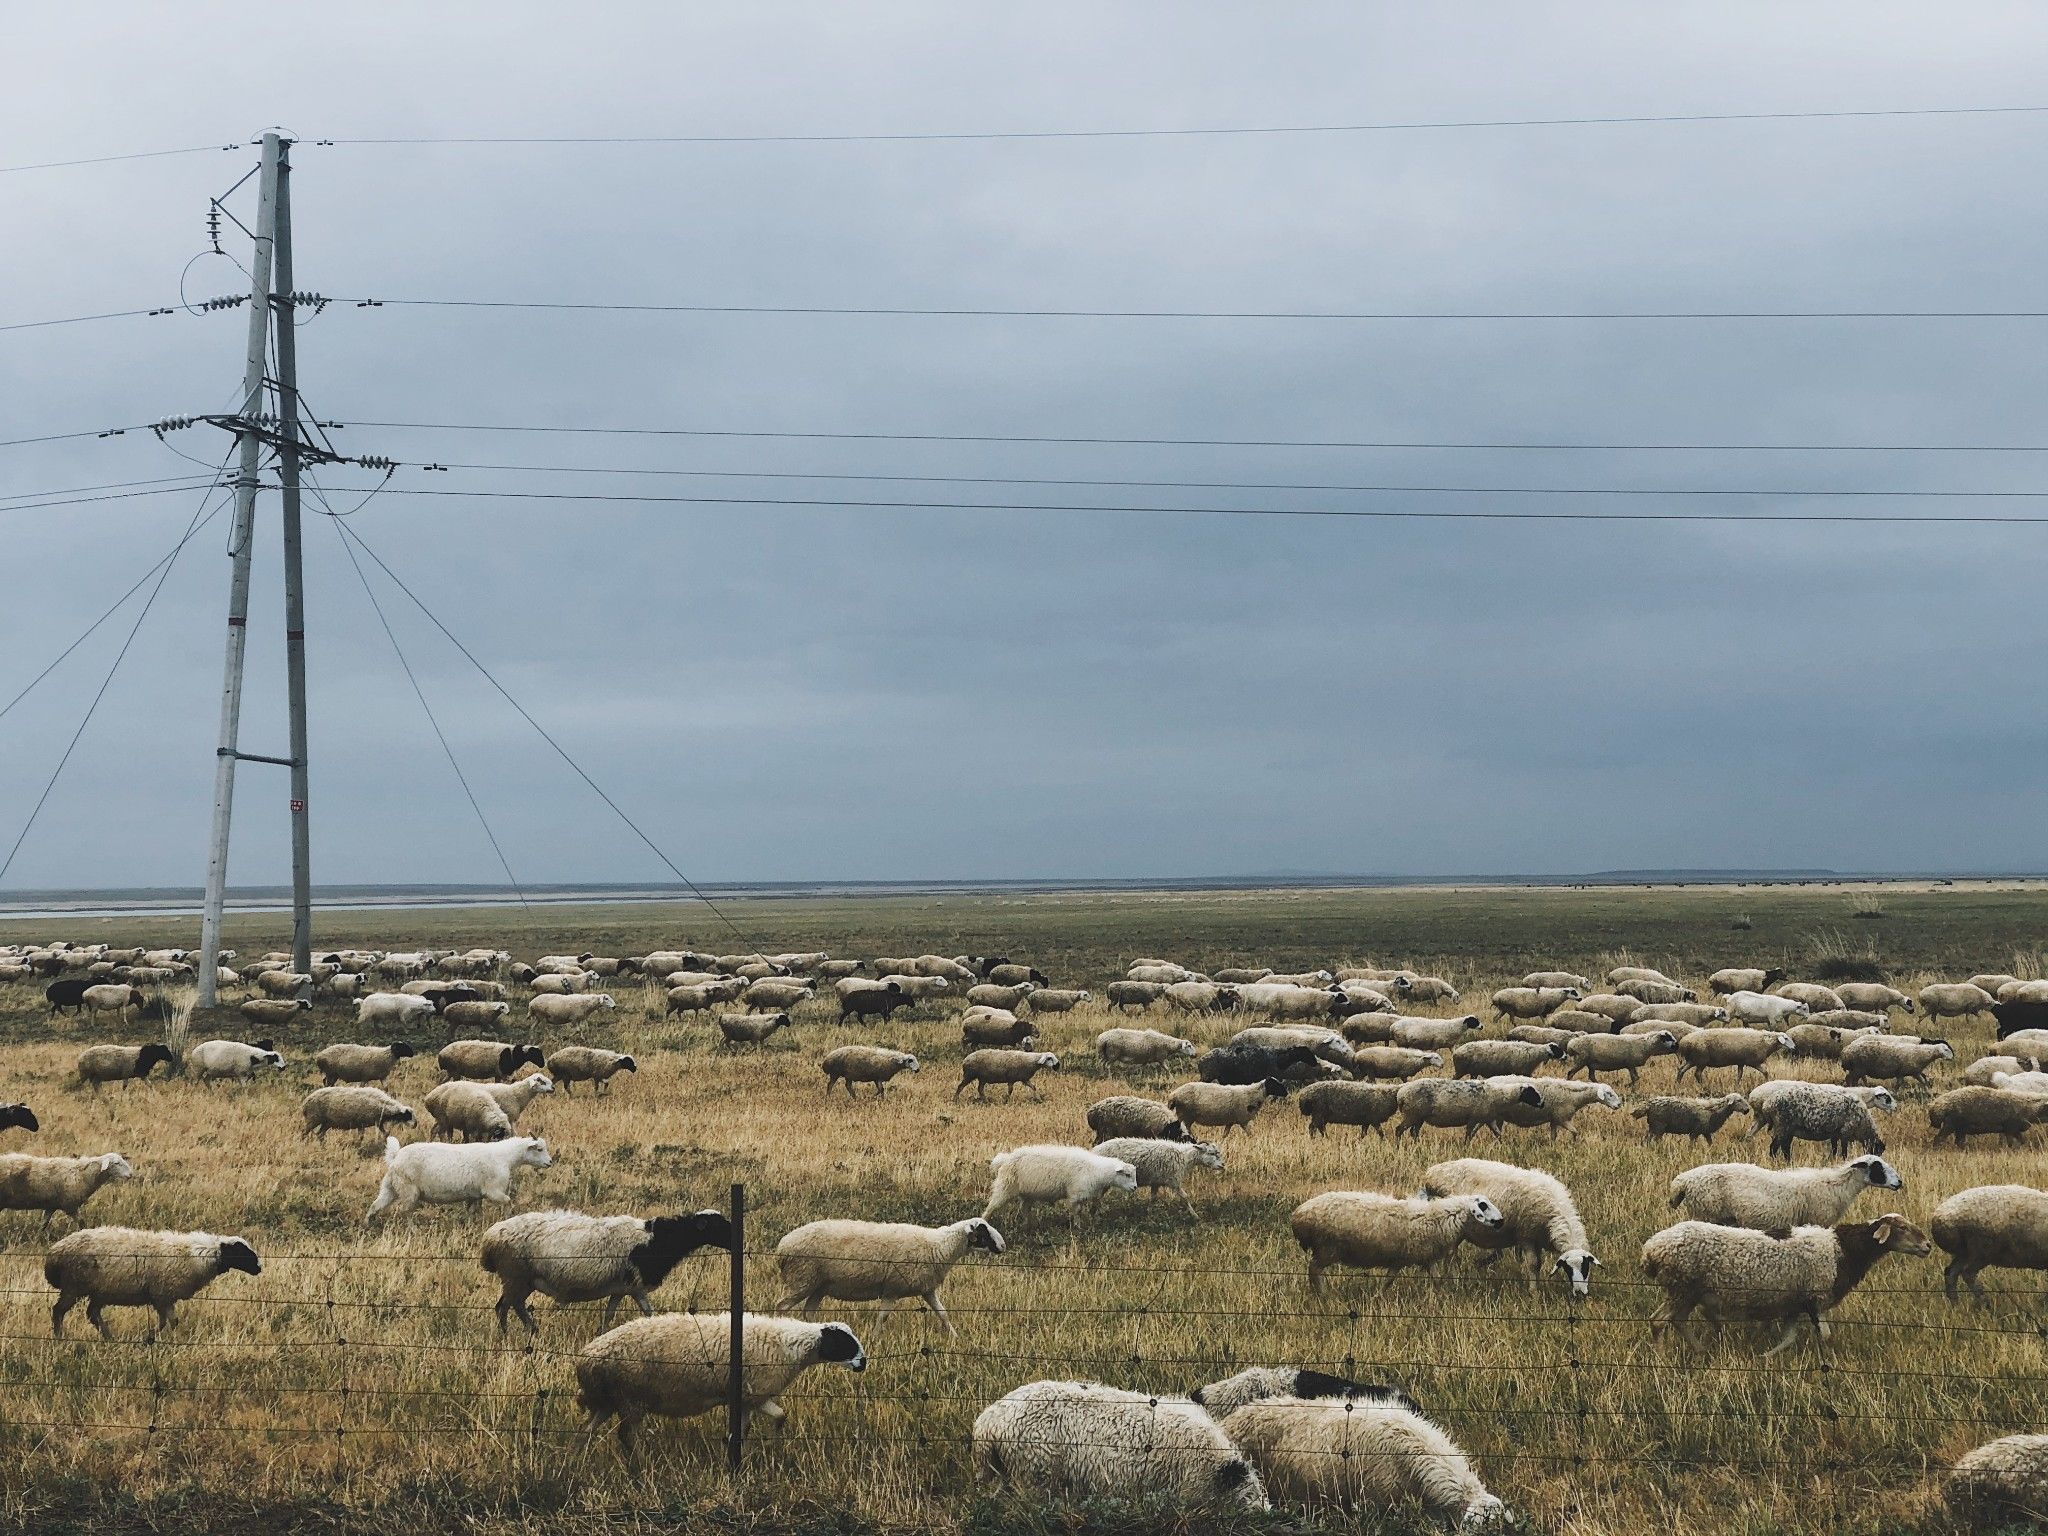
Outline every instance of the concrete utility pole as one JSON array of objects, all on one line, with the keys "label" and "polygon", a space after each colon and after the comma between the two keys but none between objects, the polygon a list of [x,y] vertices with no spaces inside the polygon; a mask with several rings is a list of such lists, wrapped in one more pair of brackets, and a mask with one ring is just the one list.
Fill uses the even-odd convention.
[{"label": "concrete utility pole", "polygon": [[299,399],[296,384],[296,326],[293,294],[289,142],[281,144],[275,207],[275,287],[288,298],[276,311],[276,348],[282,441],[280,451],[289,725],[290,797],[293,881],[293,965],[296,973],[305,974],[311,970],[311,930],[308,756],[300,490]]}]

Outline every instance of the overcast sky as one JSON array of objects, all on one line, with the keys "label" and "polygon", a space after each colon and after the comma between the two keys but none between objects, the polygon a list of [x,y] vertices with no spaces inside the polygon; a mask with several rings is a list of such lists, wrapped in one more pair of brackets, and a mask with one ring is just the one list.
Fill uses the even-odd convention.
[{"label": "overcast sky", "polygon": [[[1630,865],[2044,869],[2048,527],[1511,523],[898,508],[891,499],[1524,510],[2043,511],[2048,503],[1821,501],[1795,493],[1825,487],[2048,489],[2043,455],[1458,452],[485,434],[347,427],[342,446],[408,462],[736,472],[1483,487],[1765,487],[1795,494],[1731,501],[399,471],[394,488],[847,498],[882,508],[585,503],[383,495],[352,526],[697,879],[1214,875],[1273,870],[1554,874]],[[491,5],[16,8],[0,37],[0,164],[241,141],[276,123],[293,133],[298,286],[340,296],[782,305],[1395,310],[2048,308],[2048,114],[1065,141],[641,146],[316,146],[319,138],[1056,130],[2048,104],[2048,13],[2033,5],[1117,5],[595,5]],[[323,419],[866,433],[1590,443],[2048,443],[2048,322],[1324,322],[606,314],[333,306],[298,334],[304,396]],[[203,874],[227,579],[223,518],[187,547],[4,885],[196,885]],[[499,868],[325,518],[308,535],[315,879],[325,882],[492,880]],[[254,161],[245,150],[0,175],[1,322],[164,305],[204,240],[205,205]],[[666,872],[380,575],[371,573],[401,641],[521,879],[640,881]],[[226,407],[238,386],[246,318],[241,311],[0,332],[0,438],[69,432]],[[2,703],[178,540],[197,497],[177,495],[5,511]],[[134,619],[128,606],[0,723],[0,857],[12,842]],[[0,450],[0,496],[176,475],[192,468],[146,432]],[[276,504],[261,509],[244,749],[285,750]],[[233,879],[277,883],[289,860],[283,770],[242,769]],[[185,276],[192,299],[245,287],[228,260],[205,256]],[[228,440],[202,427],[170,443],[211,460]]]}]

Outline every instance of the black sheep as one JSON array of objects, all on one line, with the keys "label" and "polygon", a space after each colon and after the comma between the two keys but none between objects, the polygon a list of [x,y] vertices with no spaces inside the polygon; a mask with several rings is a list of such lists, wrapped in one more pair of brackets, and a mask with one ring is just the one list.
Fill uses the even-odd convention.
[{"label": "black sheep", "polygon": [[83,994],[91,986],[97,984],[93,979],[85,977],[66,977],[51,983],[44,992],[52,1013],[61,1013],[67,1007],[80,1014],[83,1010]]},{"label": "black sheep", "polygon": [[19,1128],[33,1133],[39,1130],[39,1120],[25,1103],[0,1104],[0,1130]]},{"label": "black sheep", "polygon": [[885,989],[863,989],[844,995],[841,999],[841,1020],[879,1016],[885,1020],[898,1010],[914,1006],[915,1000],[893,984]]},{"label": "black sheep", "polygon": [[1199,1059],[1198,1068],[1201,1080],[1228,1085],[1246,1085],[1270,1079],[1284,1081],[1305,1081],[1323,1077],[1322,1064],[1312,1049],[1304,1046],[1274,1047],[1233,1045],[1210,1050]]}]

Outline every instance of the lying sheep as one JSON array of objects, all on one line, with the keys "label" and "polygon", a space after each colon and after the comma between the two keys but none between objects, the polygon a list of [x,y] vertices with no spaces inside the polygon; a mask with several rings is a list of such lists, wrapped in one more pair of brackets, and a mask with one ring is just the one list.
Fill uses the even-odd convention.
[{"label": "lying sheep", "polygon": [[1683,1207],[1697,1220],[1763,1231],[1804,1226],[1830,1226],[1841,1220],[1854,1200],[1868,1187],[1895,1192],[1904,1186],[1898,1171],[1880,1157],[1864,1154],[1835,1167],[1779,1170],[1739,1163],[1705,1165],[1682,1172],[1671,1181],[1669,1206]]},{"label": "lying sheep", "polygon": [[113,1336],[102,1314],[107,1307],[148,1306],[155,1312],[156,1324],[149,1337],[173,1325],[175,1304],[192,1297],[223,1273],[261,1274],[259,1255],[245,1239],[200,1232],[147,1231],[111,1226],[74,1233],[53,1244],[45,1259],[44,1278],[58,1293],[51,1315],[52,1334],[62,1338],[64,1318],[81,1299],[87,1302],[86,1317],[105,1339]]},{"label": "lying sheep", "polygon": [[1930,1019],[1967,1018],[1977,1014],[1990,1012],[1998,999],[1978,987],[1964,984],[1932,984],[1922,988],[1918,995],[1918,1004]]},{"label": "lying sheep", "polygon": [[1436,1520],[1465,1529],[1494,1524],[1505,1517],[1505,1505],[1486,1489],[1464,1453],[1439,1426],[1410,1409],[1367,1401],[1287,1398],[1264,1399],[1233,1411],[1223,1422],[1223,1431],[1251,1460],[1271,1496],[1292,1503],[1373,1514],[1412,1502]]},{"label": "lying sheep", "polygon": [[1945,1041],[1916,1039],[1902,1036],[1872,1035],[1846,1042],[1840,1060],[1848,1086],[1859,1086],[1872,1079],[1896,1082],[1912,1079],[1923,1081],[1928,1070],[1938,1061],[1954,1060],[1954,1048]]},{"label": "lying sheep", "polygon": [[2048,1193],[2022,1184],[1976,1186],[1951,1196],[1936,1208],[1931,1222],[1934,1241],[1951,1257],[1944,1273],[1944,1289],[1949,1302],[1956,1302],[1958,1284],[1966,1284],[1980,1305],[1990,1304],[1976,1277],[1986,1267],[2048,1271]]},{"label": "lying sheep", "polygon": [[[637,1428],[647,1415],[686,1419],[726,1405],[731,1358],[729,1314],[666,1314],[633,1320],[594,1338],[576,1359],[577,1405],[587,1414],[586,1439],[616,1418],[621,1447],[630,1457]],[[866,1369],[866,1356],[856,1335],[842,1323],[816,1324],[746,1313],[741,1320],[741,1406],[743,1414],[780,1422],[786,1412],[778,1399],[805,1369],[821,1363],[838,1364],[857,1372]]]},{"label": "lying sheep", "polygon": [[1666,1291],[1666,1305],[1654,1329],[1682,1327],[1695,1311],[1703,1311],[1711,1322],[1745,1320],[1784,1324],[1781,1338],[1764,1354],[1767,1359],[1796,1343],[1801,1323],[1811,1321],[1820,1339],[1828,1337],[1823,1313],[1838,1304],[1876,1262],[1892,1251],[1920,1257],[1931,1251],[1927,1236],[1901,1215],[1889,1213],[1872,1222],[1798,1226],[1788,1234],[1751,1230],[1695,1220],[1683,1221],[1652,1236],[1641,1251],[1643,1272]]},{"label": "lying sheep", "polygon": [[1135,1487],[1180,1507],[1257,1512],[1269,1508],[1265,1492],[1246,1459],[1207,1412],[1186,1400],[1127,1391],[1090,1382],[1038,1381],[1019,1387],[980,1412],[972,1426],[971,1447],[976,1485],[990,1492],[1005,1488],[1028,1497],[1097,1500],[1128,1497]]},{"label": "lying sheep", "polygon": [[1224,1379],[1201,1386],[1189,1393],[1189,1400],[1205,1408],[1220,1422],[1245,1404],[1276,1398],[1327,1399],[1364,1406],[1399,1407],[1418,1414],[1423,1409],[1409,1394],[1389,1385],[1360,1383],[1315,1369],[1289,1366],[1250,1366]]},{"label": "lying sheep", "polygon": [[1568,1078],[1584,1072],[1589,1080],[1596,1080],[1601,1072],[1627,1072],[1630,1088],[1636,1086],[1641,1069],[1652,1057],[1676,1051],[1679,1037],[1666,1028],[1650,1032],[1636,1035],[1584,1035],[1576,1037],[1565,1048]]},{"label": "lying sheep", "polygon": [[0,1210],[41,1210],[45,1228],[53,1215],[61,1211],[76,1223],[80,1207],[105,1184],[131,1179],[134,1169],[120,1153],[74,1157],[44,1157],[21,1153],[0,1154]]},{"label": "lying sheep", "polygon": [[524,1065],[542,1066],[545,1058],[539,1048],[531,1046],[516,1046],[503,1041],[466,1039],[449,1043],[438,1052],[437,1063],[445,1079],[491,1080],[506,1081]]},{"label": "lying sheep", "polygon": [[1600,1264],[1589,1248],[1584,1225],[1568,1188],[1558,1179],[1540,1171],[1478,1158],[1463,1158],[1435,1164],[1425,1171],[1421,1194],[1432,1199],[1458,1195],[1480,1195],[1491,1201],[1504,1219],[1498,1228],[1477,1230],[1466,1239],[1475,1247],[1497,1253],[1512,1250],[1534,1280],[1546,1258],[1552,1259],[1551,1273],[1563,1276],[1570,1300],[1583,1300],[1588,1293],[1591,1268]]},{"label": "lying sheep", "polygon": [[1999,1087],[1964,1086],[1942,1094],[1927,1104],[1927,1114],[1933,1133],[1931,1144],[1936,1146],[1947,1136],[1958,1146],[1965,1146],[1972,1135],[2000,1135],[2011,1145],[2020,1146],[2031,1127],[2048,1121],[2048,1098],[2004,1087],[2015,1079],[2003,1073]]},{"label": "lying sheep", "polygon": [[950,1335],[956,1332],[937,1294],[954,1267],[973,1249],[999,1255],[1006,1249],[1002,1236],[985,1218],[976,1217],[935,1228],[910,1224],[831,1219],[811,1222],[788,1233],[775,1247],[785,1294],[776,1306],[779,1312],[800,1304],[804,1316],[813,1316],[822,1300],[879,1301],[877,1325],[886,1320],[897,1301],[916,1299],[938,1318]]},{"label": "lying sheep", "polygon": [[1095,1042],[1098,1055],[1104,1065],[1159,1065],[1178,1057],[1194,1057],[1197,1049],[1192,1041],[1151,1029],[1114,1028],[1098,1034]]},{"label": "lying sheep", "polygon": [[975,1086],[978,1101],[986,1101],[986,1087],[992,1084],[1005,1086],[1005,1102],[1014,1095],[1015,1086],[1030,1087],[1033,1093],[1042,1097],[1033,1080],[1040,1070],[1057,1070],[1060,1066],[1060,1058],[1053,1052],[1034,1052],[997,1048],[987,1048],[970,1052],[962,1061],[962,1075],[953,1096],[956,1100],[970,1083]]},{"label": "lying sheep", "polygon": [[1434,1199],[1404,1199],[1379,1193],[1338,1191],[1315,1196],[1295,1207],[1289,1222],[1296,1241],[1308,1254],[1308,1283],[1311,1291],[1320,1291],[1324,1271],[1334,1265],[1393,1272],[1408,1268],[1436,1271],[1459,1244],[1475,1235],[1499,1230],[1505,1222],[1500,1210],[1485,1196],[1464,1194]]},{"label": "lying sheep", "polygon": [[373,1083],[387,1079],[400,1061],[417,1055],[412,1044],[400,1041],[381,1046],[349,1043],[335,1043],[322,1048],[313,1058],[313,1065],[321,1074],[325,1085]]},{"label": "lying sheep", "polygon": [[1148,1138],[1121,1138],[1098,1143],[1093,1150],[1098,1154],[1131,1164],[1137,1178],[1137,1188],[1150,1190],[1154,1201],[1162,1189],[1180,1196],[1191,1218],[1198,1216],[1184,1188],[1184,1179],[1193,1168],[1220,1170],[1223,1166],[1222,1150],[1214,1143],[1198,1141],[1175,1142]]},{"label": "lying sheep", "polygon": [[607,1093],[611,1078],[621,1072],[637,1073],[637,1061],[630,1055],[590,1046],[565,1046],[548,1053],[544,1069],[566,1096],[572,1092],[572,1085],[579,1082],[590,1082],[596,1095]]},{"label": "lying sheep", "polygon": [[1666,1135],[1684,1135],[1689,1143],[1694,1139],[1709,1143],[1722,1126],[1735,1114],[1750,1115],[1752,1106],[1741,1094],[1731,1093],[1715,1098],[1691,1098],[1672,1096],[1656,1096],[1640,1102],[1630,1111],[1631,1117],[1646,1120],[1647,1140],[1654,1141]]},{"label": "lying sheep", "polygon": [[387,1209],[402,1215],[422,1204],[477,1204],[486,1199],[502,1204],[511,1201],[519,1168],[547,1169],[554,1161],[541,1138],[513,1137],[493,1142],[464,1145],[422,1142],[401,1147],[395,1137],[386,1137],[385,1170],[380,1189],[365,1218],[366,1225]]},{"label": "lying sheep", "polygon": [[1764,1076],[1763,1064],[1773,1056],[1792,1049],[1791,1039],[1782,1033],[1746,1028],[1733,1027],[1700,1031],[1676,1041],[1676,1052],[1682,1059],[1675,1078],[1681,1082],[1690,1071],[1703,1087],[1709,1071],[1733,1066],[1738,1086],[1745,1071],[1753,1070]]},{"label": "lying sheep", "polygon": [[1352,1071],[1357,1078],[1389,1081],[1401,1081],[1442,1065],[1444,1056],[1438,1051],[1390,1045],[1372,1045],[1353,1050]]},{"label": "lying sheep", "polygon": [[1330,1124],[1357,1126],[1361,1139],[1369,1129],[1384,1136],[1383,1126],[1398,1110],[1398,1089],[1384,1083],[1326,1081],[1308,1085],[1296,1095],[1297,1108],[1308,1121],[1310,1135],[1323,1135]]},{"label": "lying sheep", "polygon": [[1774,1156],[1789,1156],[1793,1141],[1804,1140],[1825,1143],[1836,1156],[1843,1156],[1854,1145],[1874,1154],[1883,1152],[1886,1146],[1875,1125],[1871,1110],[1897,1108],[1891,1093],[1881,1088],[1852,1089],[1840,1085],[1784,1080],[1759,1085],[1748,1097],[1755,1120],[1751,1131],[1762,1128],[1771,1132],[1770,1150]]},{"label": "lying sheep", "polygon": [[1112,1139],[1140,1138],[1180,1141],[1188,1140],[1188,1132],[1173,1111],[1166,1104],[1132,1095],[1116,1095],[1096,1102],[1086,1111],[1086,1122],[1098,1143]]},{"label": "lying sheep", "polygon": [[792,1027],[791,1015],[786,1011],[770,1014],[719,1014],[715,1021],[725,1046],[761,1044],[778,1031]]},{"label": "lying sheep", "polygon": [[283,1070],[283,1059],[268,1040],[251,1043],[223,1040],[211,1040],[192,1047],[185,1057],[185,1070],[196,1082],[207,1083],[222,1080],[248,1081],[259,1069]]},{"label": "lying sheep", "polygon": [[510,1135],[515,1123],[534,1097],[553,1092],[553,1083],[544,1072],[537,1072],[510,1084],[491,1084],[457,1080],[441,1084],[429,1092],[422,1103],[435,1121],[435,1135],[440,1138],[473,1142],[499,1140]]},{"label": "lying sheep", "polygon": [[1250,1084],[1238,1085],[1206,1082],[1185,1084],[1170,1093],[1166,1102],[1191,1134],[1197,1126],[1222,1127],[1226,1138],[1232,1131],[1248,1128],[1266,1102],[1287,1096],[1289,1085],[1277,1079],[1270,1078]]},{"label": "lying sheep", "polygon": [[96,1093],[101,1083],[146,1080],[155,1066],[162,1063],[171,1074],[177,1070],[177,1059],[168,1047],[159,1042],[139,1046],[97,1045],[86,1048],[77,1058],[76,1069],[80,1083]]},{"label": "lying sheep", "polygon": [[716,1209],[647,1219],[629,1216],[597,1217],[566,1209],[519,1214],[496,1223],[483,1234],[480,1266],[499,1280],[501,1292],[495,1308],[499,1333],[506,1332],[508,1313],[516,1314],[532,1333],[538,1329],[527,1302],[535,1290],[562,1306],[605,1299],[604,1323],[610,1325],[621,1299],[631,1297],[644,1317],[653,1313],[648,1294],[659,1287],[680,1262],[707,1247],[730,1249],[733,1235],[729,1219]]},{"label": "lying sheep", "polygon": [[2048,1435],[2014,1433],[1970,1450],[1957,1460],[1947,1480],[1943,1494],[1951,1510],[1970,1530],[2019,1529],[2038,1524],[2048,1508]]},{"label": "lying sheep", "polygon": [[991,1193],[981,1219],[990,1221],[1011,1203],[1065,1203],[1071,1227],[1077,1224],[1080,1210],[1113,1189],[1134,1192],[1138,1183],[1133,1165],[1080,1148],[1056,1145],[1032,1145],[995,1155],[990,1164],[993,1176]]},{"label": "lying sheep", "polygon": [[887,1084],[903,1072],[917,1073],[922,1065],[914,1054],[875,1046],[849,1045],[832,1049],[819,1061],[826,1078],[826,1091],[828,1096],[836,1084],[844,1083],[849,1098],[855,1097],[855,1084],[873,1083],[877,1098],[885,1094]]},{"label": "lying sheep", "polygon": [[387,1135],[393,1127],[414,1125],[415,1115],[411,1108],[382,1090],[368,1085],[325,1086],[312,1091],[302,1100],[303,1135],[323,1141],[329,1130],[374,1130]]}]

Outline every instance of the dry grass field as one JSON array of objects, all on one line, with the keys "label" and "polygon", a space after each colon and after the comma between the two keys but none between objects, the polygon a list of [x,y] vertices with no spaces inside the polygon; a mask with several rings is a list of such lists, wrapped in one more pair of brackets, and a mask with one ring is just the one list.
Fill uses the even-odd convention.
[{"label": "dry grass field", "polygon": [[[540,1309],[539,1341],[497,1337],[476,1246],[486,1217],[431,1210],[364,1230],[381,1167],[374,1148],[297,1137],[312,1051],[358,1033],[331,1003],[291,1034],[282,1076],[235,1088],[168,1080],[89,1095],[67,1080],[80,1045],[117,1034],[46,1019],[37,985],[0,988],[0,1098],[29,1101],[44,1129],[4,1133],[5,1150],[126,1153],[137,1176],[94,1197],[88,1221],[241,1233],[263,1254],[264,1274],[224,1276],[154,1346],[142,1342],[147,1313],[114,1312],[118,1341],[50,1340],[37,1217],[0,1213],[0,1518],[14,1529],[445,1529],[621,1532],[660,1525],[729,1530],[1052,1530],[1153,1528],[1142,1511],[1065,1516],[977,1498],[967,1478],[966,1430],[982,1404],[1045,1375],[1180,1392],[1254,1361],[1310,1364],[1404,1387],[1464,1444],[1488,1484],[1534,1529],[1578,1534],[1945,1531],[1934,1486],[1940,1466],[1994,1435],[2041,1428],[2048,1363],[2037,1280],[1994,1271],[1995,1311],[1945,1306],[1937,1260],[1889,1260],[1842,1308],[1830,1348],[1761,1363],[1754,1334],[1652,1340],[1636,1250],[1666,1219],[1666,1183],[1682,1167],[1761,1151],[1725,1133],[1709,1154],[1642,1142],[1640,1121],[1594,1109],[1562,1141],[1511,1131],[1499,1154],[1554,1171],[1573,1187],[1602,1260],[1588,1305],[1461,1263],[1444,1279],[1343,1279],[1313,1299],[1285,1215],[1304,1196],[1330,1188],[1412,1189],[1427,1164],[1465,1151],[1457,1133],[1427,1131],[1418,1147],[1338,1131],[1314,1141],[1286,1103],[1228,1142],[1226,1168],[1190,1182],[1201,1217],[1117,1196],[1071,1241],[1059,1217],[1005,1221],[1009,1252],[964,1263],[946,1289],[958,1336],[907,1308],[877,1329],[870,1307],[837,1308],[871,1351],[865,1374],[817,1369],[790,1391],[786,1426],[754,1434],[740,1481],[725,1478],[721,1415],[656,1428],[641,1472],[578,1440],[571,1356],[601,1328],[597,1308]],[[1606,967],[1622,952],[1695,981],[1713,965],[1783,961],[1803,977],[1843,954],[1879,964],[1897,986],[2037,963],[2048,911],[2038,887],[1619,891],[1347,891],[919,898],[731,904],[729,913],[761,947],[843,953],[1002,952],[1097,991],[1135,954],[1163,954],[1206,969],[1240,962],[1409,964],[1453,977],[1471,1006],[1533,966]],[[769,1248],[790,1227],[825,1214],[947,1222],[981,1209],[992,1153],[1027,1141],[1086,1141],[1085,1106],[1111,1091],[1165,1092],[1169,1078],[1103,1073],[1089,1045],[1111,1017],[1098,1007],[1046,1020],[1042,1039],[1067,1065],[1009,1103],[952,1099],[961,1049],[950,1003],[881,1026],[842,1029],[820,1003],[765,1049],[724,1050],[706,1016],[664,1023],[656,989],[620,988],[620,1012],[577,1037],[635,1052],[641,1066],[607,1097],[544,1097],[520,1126],[547,1136],[556,1166],[524,1177],[516,1206],[648,1213],[718,1204],[733,1180],[749,1192],[749,1304],[766,1310],[777,1296]],[[319,942],[631,953],[659,944],[738,948],[699,907],[344,913],[324,918]],[[1975,1183],[2048,1181],[2042,1148],[1931,1150],[1917,1092],[1883,1128],[1907,1187],[1891,1202],[1921,1224],[1942,1197]],[[854,1038],[914,1049],[926,1066],[881,1099],[825,1097],[816,1057]],[[190,922],[77,920],[0,925],[0,937],[191,943]],[[708,1253],[681,1267],[657,1298],[666,1307],[724,1308],[724,1255]],[[414,1105],[436,1079],[430,1053],[401,1067],[392,1089]],[[230,936],[247,955],[283,937],[269,918],[237,921]],[[1990,1039],[1989,1019],[1947,1031],[1966,1062]],[[1217,1041],[1237,1027],[1224,1016],[1162,1025]],[[1667,1091],[1669,1059],[1652,1064],[1641,1092]],[[251,1033],[230,1019],[191,1036]]]}]

